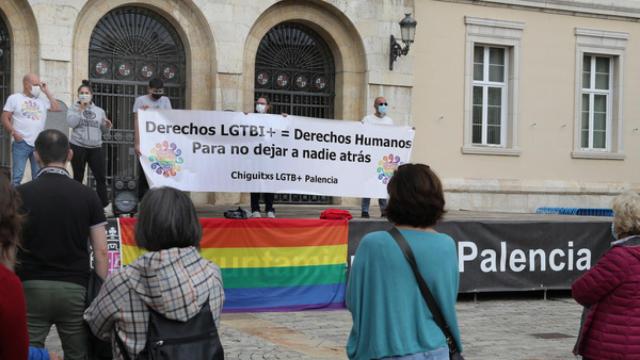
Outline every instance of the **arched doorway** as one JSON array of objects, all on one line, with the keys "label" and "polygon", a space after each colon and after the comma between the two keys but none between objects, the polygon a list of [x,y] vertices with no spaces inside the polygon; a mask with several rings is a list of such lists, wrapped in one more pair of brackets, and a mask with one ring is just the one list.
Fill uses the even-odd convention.
[{"label": "arched doorway", "polygon": [[150,79],[157,77],[164,81],[166,94],[170,98],[173,108],[185,108],[186,59],[184,46],[174,27],[160,15],[146,8],[134,7],[120,7],[111,11],[101,18],[92,32],[89,48],[89,76],[94,94],[94,102],[105,110],[108,116],[113,122],[113,129],[104,139],[108,189],[114,176],[129,177],[137,177],[137,161],[133,147],[134,137],[132,108],[136,97],[147,93],[147,86]]},{"label": "arched doorway", "polygon": [[[327,43],[314,31],[305,25],[294,22],[283,22],[270,29],[263,37],[258,47],[255,64],[255,83],[254,99],[263,96],[267,97],[272,105],[272,112],[319,118],[334,118],[335,80],[335,65],[333,56]],[[331,197],[290,194],[276,194],[276,201],[283,203],[331,203]]]},{"label": "arched doorway", "polygon": [[[0,13],[0,101],[4,104],[7,98],[11,93],[11,46],[10,35],[4,19],[4,14]],[[5,131],[3,126],[0,126],[0,167],[10,169],[10,147],[11,141],[10,137]]]}]

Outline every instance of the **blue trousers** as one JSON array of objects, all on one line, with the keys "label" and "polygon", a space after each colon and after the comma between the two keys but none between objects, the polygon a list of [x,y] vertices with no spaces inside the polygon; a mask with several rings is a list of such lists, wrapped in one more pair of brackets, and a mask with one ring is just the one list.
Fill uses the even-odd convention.
[{"label": "blue trousers", "polygon": [[[361,205],[361,211],[364,212],[369,212],[370,203],[371,199],[369,198],[362,198]],[[384,208],[385,210],[387,204],[387,200],[380,198],[382,199],[378,199],[378,201],[381,211],[384,212]]]},{"label": "blue trousers", "polygon": [[401,356],[395,356],[382,358],[381,360],[449,360],[449,350],[446,346],[442,348],[439,348],[431,351]]},{"label": "blue trousers", "polygon": [[15,187],[20,184],[23,178],[24,172],[26,165],[27,159],[29,160],[31,168],[31,175],[34,179],[41,167],[37,164],[34,153],[35,148],[29,145],[23,140],[21,141],[14,141],[12,144],[12,183]]}]

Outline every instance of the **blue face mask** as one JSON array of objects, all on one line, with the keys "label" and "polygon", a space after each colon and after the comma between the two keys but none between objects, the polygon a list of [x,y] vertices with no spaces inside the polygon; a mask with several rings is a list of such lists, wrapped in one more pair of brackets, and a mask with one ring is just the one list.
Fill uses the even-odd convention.
[{"label": "blue face mask", "polygon": [[611,233],[613,237],[614,240],[618,240],[618,236],[615,231],[615,227],[613,221],[611,224]]},{"label": "blue face mask", "polygon": [[378,108],[378,112],[382,114],[386,114],[387,110],[387,105],[379,105]]}]

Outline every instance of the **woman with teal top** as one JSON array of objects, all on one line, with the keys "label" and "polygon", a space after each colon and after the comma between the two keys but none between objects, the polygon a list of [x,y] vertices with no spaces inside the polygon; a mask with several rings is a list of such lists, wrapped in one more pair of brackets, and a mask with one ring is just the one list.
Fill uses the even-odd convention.
[{"label": "woman with teal top", "polygon": [[[398,244],[387,231],[368,233],[360,242],[353,261],[347,287],[347,306],[352,315],[353,324],[347,345],[347,353],[350,359],[388,359],[401,360],[408,359],[449,360],[449,352],[445,337],[435,321],[421,293],[411,268]],[[444,213],[444,197],[441,183],[438,177],[426,164],[406,164],[399,166],[387,187],[389,199],[386,211],[387,217],[406,239],[414,254],[421,274],[437,302],[461,353],[462,347],[455,308],[459,282],[458,262],[455,241],[446,234],[436,232],[433,227]]]}]

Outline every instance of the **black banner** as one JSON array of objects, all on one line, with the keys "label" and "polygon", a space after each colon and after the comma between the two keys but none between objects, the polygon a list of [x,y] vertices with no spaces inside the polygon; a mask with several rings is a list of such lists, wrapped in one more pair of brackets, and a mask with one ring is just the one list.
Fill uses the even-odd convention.
[{"label": "black banner", "polygon": [[[120,236],[117,218],[108,218],[105,228],[107,240],[108,269],[109,275],[114,271],[121,268]],[[93,250],[91,246],[91,242],[89,240],[88,247],[90,254],[90,268],[93,269],[95,260]]]},{"label": "black banner", "polygon": [[[464,293],[483,292],[570,289],[571,283],[585,271],[592,267],[608,247],[611,241],[610,222],[602,221],[593,222],[583,221],[564,222],[514,221],[445,221],[436,226],[436,230],[450,235],[457,243],[460,284],[459,292]],[[389,222],[351,221],[349,228],[349,261],[354,254],[360,239],[368,232],[388,229],[391,225]]]}]

